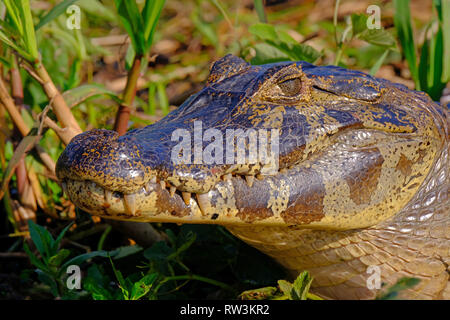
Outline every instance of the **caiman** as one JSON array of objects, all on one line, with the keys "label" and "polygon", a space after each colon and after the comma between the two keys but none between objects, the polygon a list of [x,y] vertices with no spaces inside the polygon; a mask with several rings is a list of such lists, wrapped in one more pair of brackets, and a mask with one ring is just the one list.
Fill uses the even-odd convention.
[{"label": "caiman", "polygon": [[[400,292],[400,299],[450,299],[449,266],[450,262],[449,163],[448,109],[432,101],[427,94],[361,72],[334,66],[317,66],[304,62],[283,62],[254,66],[235,56],[227,55],[212,65],[205,87],[160,121],[146,127],[132,130],[121,136],[112,131],[95,129],[75,136],[57,161],[57,175],[72,202],[89,213],[111,219],[140,221],[209,224],[223,225],[234,235],[278,261],[294,278],[301,270],[308,270],[314,278],[311,289],[313,293],[328,299],[373,299],[384,289],[404,277],[419,278],[419,284]],[[278,144],[277,159],[258,157],[236,158],[238,147],[221,152],[228,129],[243,129],[246,147],[252,147],[250,129],[267,134],[266,144],[260,142],[260,149],[269,154],[269,135]],[[192,134],[181,149],[180,133]],[[201,156],[208,151],[213,156],[204,161]]]}]

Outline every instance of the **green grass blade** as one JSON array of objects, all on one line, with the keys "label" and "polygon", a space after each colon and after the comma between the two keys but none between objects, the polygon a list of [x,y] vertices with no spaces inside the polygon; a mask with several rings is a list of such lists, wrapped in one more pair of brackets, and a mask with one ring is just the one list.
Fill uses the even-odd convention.
[{"label": "green grass blade", "polygon": [[256,11],[260,22],[265,23],[267,23],[267,18],[265,13],[263,0],[254,0],[254,4],[255,10]]},{"label": "green grass blade", "polygon": [[384,51],[384,52],[372,67],[370,70],[369,74],[373,76],[375,75],[378,70],[379,70],[388,54],[390,50],[388,49]]},{"label": "green grass blade", "polygon": [[162,9],[165,3],[165,0],[147,0],[144,8],[142,13],[143,19],[144,28],[145,52],[149,50],[151,46],[153,41],[153,37],[156,29],[156,26],[159,20]]},{"label": "green grass blade", "polygon": [[[422,90],[426,92],[428,91],[428,80],[427,76],[428,72],[429,56],[429,41],[425,38],[421,51],[419,65],[418,72],[421,90]],[[426,34],[428,33],[427,31]]]},{"label": "green grass blade", "polygon": [[394,18],[394,24],[396,28],[398,37],[405,57],[408,63],[412,77],[416,85],[416,89],[420,91],[420,84],[418,76],[418,70],[416,62],[416,53],[410,15],[409,0],[394,0],[395,11]]},{"label": "green grass blade", "polygon": [[36,24],[35,30],[37,30],[43,26],[56,18],[63,13],[64,13],[67,8],[68,7],[72,4],[78,0],[65,0],[53,7],[46,15],[42,17],[37,25]]},{"label": "green grass blade", "polygon": [[23,36],[27,51],[33,58],[34,60],[38,60],[39,56],[36,39],[34,26],[29,0],[20,0],[20,17],[23,23]]},{"label": "green grass blade", "polygon": [[444,59],[443,62],[441,82],[445,83],[450,81],[450,20],[450,0],[443,0],[439,1],[435,0],[434,2],[440,21],[443,39],[443,57]]},{"label": "green grass blade", "polygon": [[23,35],[23,29],[22,22],[20,18],[20,14],[16,5],[15,1],[7,0],[2,1],[5,5],[7,12],[7,14],[14,26],[19,34],[19,35]]},{"label": "green grass blade", "polygon": [[136,2],[133,0],[115,0],[116,7],[122,23],[130,38],[131,42],[136,54],[144,54],[144,45],[142,29],[143,29],[142,17],[137,6]]}]

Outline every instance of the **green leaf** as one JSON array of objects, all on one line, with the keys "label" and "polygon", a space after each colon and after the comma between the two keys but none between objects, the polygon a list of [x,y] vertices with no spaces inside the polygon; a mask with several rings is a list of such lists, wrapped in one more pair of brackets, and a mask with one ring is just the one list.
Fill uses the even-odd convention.
[{"label": "green leaf", "polygon": [[54,242],[52,235],[43,227],[34,223],[31,219],[27,221],[31,239],[40,253],[45,262],[48,263],[47,259],[49,259],[54,253],[52,249]]},{"label": "green leaf", "polygon": [[278,285],[281,291],[285,295],[289,298],[291,297],[292,288],[292,284],[289,282],[285,280],[278,280]]},{"label": "green leaf", "polygon": [[66,249],[62,249],[58,251],[58,253],[49,258],[49,259],[48,263],[49,267],[59,267],[64,260],[70,255],[70,250]]},{"label": "green leaf", "polygon": [[262,39],[263,40],[267,40],[276,41],[279,39],[276,31],[274,26],[264,23],[258,23],[249,27],[248,31],[254,35]]},{"label": "green leaf", "polygon": [[115,268],[115,267],[110,257],[110,262],[112,266],[113,270],[114,273],[119,283],[119,285],[125,299],[128,300],[129,300],[129,284],[123,277],[121,272]]},{"label": "green leaf", "polygon": [[354,37],[355,36],[360,33],[366,30],[367,28],[367,16],[364,14],[352,14],[351,17],[353,33]]},{"label": "green leaf", "polygon": [[20,0],[20,18],[23,23],[23,32],[22,36],[26,45],[27,52],[32,56],[34,60],[38,60],[39,56],[36,40],[35,31],[33,20],[31,12],[29,0]]},{"label": "green leaf", "polygon": [[133,0],[115,0],[116,7],[122,23],[130,38],[133,47],[136,53],[141,55],[145,53],[145,43],[143,33],[142,31],[144,27],[142,17],[137,6],[136,2]]},{"label": "green leaf", "polygon": [[295,297],[294,300],[306,300],[307,298],[308,292],[310,287],[313,280],[308,271],[304,271],[297,277],[293,284],[292,289],[292,297]]},{"label": "green leaf", "polygon": [[254,65],[259,65],[278,62],[285,61],[290,61],[289,57],[284,53],[275,47],[266,43],[261,43],[254,45],[255,52],[255,56],[250,62]]},{"label": "green leaf", "polygon": [[35,30],[37,30],[43,26],[56,18],[63,13],[64,13],[67,8],[68,7],[72,4],[78,0],[64,0],[53,7],[45,16],[41,18],[38,24],[36,25]]},{"label": "green leaf", "polygon": [[160,241],[154,244],[149,248],[145,250],[143,254],[146,259],[150,260],[163,261],[167,259],[169,255],[170,255],[174,253],[174,249],[170,247],[167,246],[166,242],[162,241]]},{"label": "green leaf", "polygon": [[98,84],[86,84],[75,88],[65,91],[62,95],[68,106],[71,108],[75,107],[75,106],[84,102],[93,97],[101,95],[105,95],[110,97],[116,101],[116,102],[120,102],[120,100],[116,93],[109,90]]},{"label": "green leaf", "polygon": [[114,250],[109,252],[111,257],[115,260],[123,258],[134,254],[139,252],[143,250],[143,248],[138,245],[131,245],[129,246],[123,246],[118,248]]},{"label": "green leaf", "polygon": [[145,51],[148,51],[152,45],[153,39],[157,24],[159,20],[162,9],[165,3],[165,0],[146,0],[144,8],[142,13],[143,17],[144,29],[144,37],[146,45],[145,46]]},{"label": "green leaf", "polygon": [[65,234],[74,223],[75,222],[71,222],[62,230],[54,242],[52,248],[50,249],[54,252],[56,252],[58,249],[61,241]]},{"label": "green leaf", "polygon": [[130,300],[137,300],[141,298],[147,294],[150,290],[158,275],[157,273],[153,273],[146,275],[141,279],[137,282],[134,283],[132,289],[131,288]]},{"label": "green leaf", "polygon": [[80,265],[87,260],[96,257],[109,257],[108,252],[104,251],[93,251],[91,252],[85,253],[77,256],[71,259],[64,263],[64,264],[61,268],[62,270],[66,270],[68,266],[73,265]]},{"label": "green leaf", "polygon": [[380,46],[385,47],[394,47],[395,45],[395,40],[391,34],[387,31],[383,29],[366,29],[358,35],[359,38],[371,44]]},{"label": "green leaf", "polygon": [[49,272],[49,270],[46,265],[43,264],[31,251],[26,243],[24,243],[24,251],[26,252],[30,259],[31,263],[44,272]]}]

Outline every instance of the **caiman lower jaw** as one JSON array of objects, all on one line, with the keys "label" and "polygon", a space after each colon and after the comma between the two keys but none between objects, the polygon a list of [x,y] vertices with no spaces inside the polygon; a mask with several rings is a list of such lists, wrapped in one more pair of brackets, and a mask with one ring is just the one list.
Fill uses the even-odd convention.
[{"label": "caiman lower jaw", "polygon": [[[245,188],[251,188],[255,182],[260,185],[265,183],[265,177],[260,175],[254,176],[227,173],[223,175],[221,181],[216,184],[214,188],[207,193],[192,193],[180,191],[165,181],[154,178],[145,185],[133,193],[127,194],[106,189],[95,182],[88,180],[63,179],[62,186],[64,191],[73,203],[87,212],[106,218],[121,220],[129,220],[145,222],[161,222],[230,225],[243,224],[247,222],[235,218],[239,211],[236,207],[234,186],[238,184],[245,185]],[[286,222],[278,217],[270,217],[260,221],[251,221],[259,225],[286,225]],[[288,175],[289,169],[282,169],[279,174]],[[276,180],[276,175],[270,177]]]}]

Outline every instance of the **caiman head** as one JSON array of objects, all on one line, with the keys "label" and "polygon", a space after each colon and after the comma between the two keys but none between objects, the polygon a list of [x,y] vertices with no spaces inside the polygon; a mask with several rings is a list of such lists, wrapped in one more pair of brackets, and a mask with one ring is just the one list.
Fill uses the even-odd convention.
[{"label": "caiman head", "polygon": [[304,62],[284,62],[258,66],[253,66],[234,56],[228,55],[213,64],[206,86],[159,122],[140,129],[132,130],[122,136],[107,130],[92,130],[74,137],[57,162],[57,175],[70,199],[79,207],[92,214],[114,219],[142,221],[236,225],[304,226],[310,228],[344,230],[372,226],[396,214],[414,195],[427,175],[443,143],[443,118],[432,101],[424,94],[363,73],[333,66],[317,66]]}]

